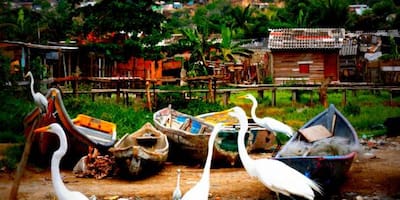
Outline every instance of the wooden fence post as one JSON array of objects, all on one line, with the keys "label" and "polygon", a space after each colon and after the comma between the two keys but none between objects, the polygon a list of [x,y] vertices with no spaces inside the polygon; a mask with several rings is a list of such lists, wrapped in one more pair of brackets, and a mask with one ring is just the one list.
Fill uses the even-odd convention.
[{"label": "wooden fence post", "polygon": [[347,102],[347,91],[348,90],[344,89],[342,91],[342,105],[345,106]]},{"label": "wooden fence post", "polygon": [[18,165],[16,174],[11,190],[9,198],[9,200],[17,200],[18,195],[18,191],[21,179],[27,163],[29,156],[34,137],[34,133],[33,133],[37,123],[40,119],[42,117],[40,112],[38,118],[36,118],[32,126],[32,128],[28,134],[21,160],[19,164]]},{"label": "wooden fence post", "polygon": [[227,91],[223,93],[223,103],[225,106],[229,104],[229,100],[231,92],[229,91]]}]

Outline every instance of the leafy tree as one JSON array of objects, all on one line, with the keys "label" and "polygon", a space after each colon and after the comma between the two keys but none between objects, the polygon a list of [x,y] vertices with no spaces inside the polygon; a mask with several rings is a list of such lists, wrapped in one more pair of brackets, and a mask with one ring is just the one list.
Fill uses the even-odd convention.
[{"label": "leafy tree", "polygon": [[250,7],[250,3],[249,5],[245,7],[241,7],[237,6],[233,8],[231,14],[234,20],[231,26],[232,30],[233,28],[234,33],[237,38],[241,38],[246,37],[245,34],[250,33],[250,24],[253,20],[252,19],[252,15],[255,11],[254,9]]},{"label": "leafy tree", "polygon": [[345,0],[290,0],[286,2],[286,7],[280,10],[280,14],[278,19],[284,22],[294,24],[298,27],[344,27],[346,24],[348,16],[348,7],[349,3]]},{"label": "leafy tree", "polygon": [[36,22],[40,20],[40,15],[30,10],[25,8],[11,9],[9,10],[5,7],[4,13],[0,13],[1,17],[0,17],[3,21],[0,23],[1,39],[10,40],[15,40],[29,42],[33,42],[37,41],[37,34],[31,34],[37,32],[37,24]]},{"label": "leafy tree", "polygon": [[207,35],[213,33],[220,33],[220,27],[224,24],[230,27],[235,23],[235,20],[231,14],[233,8],[230,1],[224,0],[217,0],[202,6],[198,7],[193,18],[193,22],[196,27],[197,25],[198,31],[202,34]]},{"label": "leafy tree", "polygon": [[239,55],[248,58],[252,56],[253,52],[253,51],[241,47],[242,44],[249,42],[248,40],[243,40],[239,42],[233,42],[232,37],[232,32],[230,28],[226,26],[222,27],[222,40],[217,47],[221,52],[221,56],[224,61],[232,62],[237,62],[234,56],[235,55]]},{"label": "leafy tree", "polygon": [[310,25],[313,27],[345,27],[348,17],[348,9],[349,3],[345,0],[311,0],[309,9],[308,14]]},{"label": "leafy tree", "polygon": [[[274,17],[274,22],[271,23],[274,28],[282,28],[299,27],[303,27],[302,25],[306,24],[308,23],[307,19],[298,19],[298,15],[302,17],[306,15],[307,11],[308,4],[307,0],[288,0],[290,1],[285,1],[285,7],[283,8],[279,8],[273,7],[272,9],[276,11],[277,12],[275,16]],[[296,24],[296,22],[300,22],[300,24]]]},{"label": "leafy tree", "polygon": [[246,38],[263,38],[267,37],[269,30],[270,27],[271,29],[271,21],[267,15],[263,13],[258,13],[253,19],[252,17],[252,22],[248,24],[249,28],[249,32],[247,33],[246,34]]},{"label": "leafy tree", "polygon": [[190,14],[190,10],[186,9],[181,9],[172,13],[170,17],[168,17],[168,21],[164,24],[167,31],[171,33],[180,33],[179,30],[180,28],[187,27],[191,27],[189,26],[193,24]]},{"label": "leafy tree", "polygon": [[188,73],[190,76],[207,75],[207,71],[205,67],[206,61],[206,57],[208,57],[210,47],[212,44],[205,35],[199,33],[197,29],[198,28],[184,28],[180,30],[184,37],[184,38],[179,41],[180,45],[185,49],[190,49],[191,51],[191,55],[189,60]]},{"label": "leafy tree", "polygon": [[392,0],[385,0],[381,1],[372,1],[368,3],[371,8],[363,12],[361,16],[354,15],[349,17],[353,21],[353,25],[348,27],[351,30],[355,30],[374,31],[380,29],[398,29],[399,25],[399,16],[400,10]]},{"label": "leafy tree", "polygon": [[[158,55],[152,55],[156,52],[152,51],[161,40],[168,36],[167,32],[165,32],[162,24],[165,19],[163,15],[152,10],[152,5],[155,4],[151,1],[129,0],[122,1],[116,0],[112,0],[108,1],[101,1],[92,6],[87,6],[79,9],[76,15],[82,18],[83,22],[82,29],[82,34],[85,38],[89,34],[93,34],[98,37],[104,36],[105,34],[112,33],[127,33],[128,41],[124,42],[117,42],[120,48],[116,48],[112,44],[106,43],[101,45],[105,52],[110,52],[110,58],[114,60],[122,59],[126,59],[127,57],[141,55],[145,57],[146,59],[154,57],[161,57],[160,52],[156,53]],[[128,49],[135,50],[134,52],[125,52],[122,50],[130,50]],[[94,48],[98,44],[92,44]]]},{"label": "leafy tree", "polygon": [[74,33],[73,32],[72,23],[73,25],[72,16],[73,12],[72,7],[66,0],[62,0],[58,1],[57,6],[53,9],[50,4],[47,0],[35,0],[34,3],[40,6],[40,10],[37,11],[40,16],[40,20],[37,22],[38,36],[39,43],[46,43],[47,41],[51,41],[70,40]]}]

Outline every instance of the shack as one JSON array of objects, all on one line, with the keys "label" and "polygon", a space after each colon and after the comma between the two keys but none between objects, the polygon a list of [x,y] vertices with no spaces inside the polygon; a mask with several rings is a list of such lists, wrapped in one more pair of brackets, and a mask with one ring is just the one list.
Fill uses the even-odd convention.
[{"label": "shack", "polygon": [[339,81],[339,52],[342,47],[345,34],[345,30],[341,28],[295,28],[291,29],[271,29],[268,40],[268,47],[271,52],[270,73],[275,84],[291,84],[295,83],[308,84],[315,84],[322,83],[326,78],[330,77],[332,81]]}]

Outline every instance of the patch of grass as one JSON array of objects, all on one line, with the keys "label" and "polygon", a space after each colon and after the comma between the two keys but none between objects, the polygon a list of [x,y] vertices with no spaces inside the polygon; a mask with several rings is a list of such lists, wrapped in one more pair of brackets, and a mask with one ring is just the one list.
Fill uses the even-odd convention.
[{"label": "patch of grass", "polygon": [[23,137],[23,130],[24,128],[22,123],[25,116],[35,107],[33,101],[26,98],[30,93],[26,93],[29,94],[20,96],[22,94],[17,94],[17,96],[12,95],[13,92],[9,91],[2,91],[0,94],[0,125],[1,123],[0,130],[0,142],[20,142]]},{"label": "patch of grass", "polygon": [[0,160],[0,168],[4,168],[8,170],[12,170],[16,169],[22,155],[24,148],[24,146],[22,145],[14,145],[9,147],[5,150],[3,159]]},{"label": "patch of grass", "polygon": [[21,134],[16,134],[10,130],[5,130],[1,132],[0,137],[0,143],[19,143],[24,142],[24,136]]}]

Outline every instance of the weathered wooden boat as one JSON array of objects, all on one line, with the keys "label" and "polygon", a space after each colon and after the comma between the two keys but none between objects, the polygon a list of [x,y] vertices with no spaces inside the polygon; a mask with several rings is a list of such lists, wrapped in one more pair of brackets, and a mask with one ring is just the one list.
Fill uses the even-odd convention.
[{"label": "weathered wooden boat", "polygon": [[[48,113],[41,115],[40,111],[37,107],[27,115],[23,120],[25,136],[27,136],[29,131],[36,128],[48,125],[55,122],[59,123],[63,128],[67,135],[69,148],[66,155],[63,160],[63,163],[74,164],[79,160],[76,160],[86,154],[89,146],[97,149],[102,152],[107,152],[109,148],[113,146],[117,139],[116,124],[114,123],[92,117],[84,114],[79,114],[76,118],[71,119],[63,103],[60,91],[55,88],[50,88],[46,95],[48,102]],[[32,155],[36,154],[41,161],[39,162],[45,162],[49,160],[52,154],[52,152],[58,148],[58,138],[51,134],[36,134],[34,140]]]},{"label": "weathered wooden boat", "polygon": [[[237,138],[238,128],[234,121],[227,123],[224,119],[228,118],[228,112],[215,112],[202,115],[196,117],[179,112],[169,107],[168,107],[155,112],[153,118],[155,127],[165,133],[171,143],[171,151],[175,151],[177,153],[171,153],[172,156],[180,156],[175,160],[191,160],[199,162],[203,162],[207,155],[207,148],[209,136],[213,128],[216,123],[224,123],[224,127],[218,134],[214,143],[213,164],[221,166],[237,166],[241,164],[240,161],[237,148]],[[257,148],[267,148],[268,146],[265,141],[273,142],[273,140],[263,140],[265,145],[261,144],[257,136],[257,134],[262,137],[266,130],[259,129],[258,131],[254,126],[254,130],[251,130],[247,136],[247,148],[249,152]],[[211,115],[221,120],[211,120],[206,116]]]},{"label": "weathered wooden boat", "polygon": [[348,120],[336,109],[334,105],[330,105],[329,108],[320,113],[304,125],[282,148],[273,158],[284,162],[322,185],[324,189],[328,189],[344,180],[360,147],[357,134],[355,130]]},{"label": "weathered wooden boat", "polygon": [[132,134],[125,134],[109,151],[114,155],[116,163],[122,175],[127,175],[130,177],[137,177],[149,175],[157,171],[162,168],[164,164],[168,157],[169,149],[169,143],[167,138],[165,134],[158,130],[150,123],[146,123],[146,124]]},{"label": "weathered wooden boat", "polygon": [[[224,147],[227,147],[230,151],[234,151],[237,153],[235,154],[238,158],[237,149],[237,134],[239,127],[239,123],[236,117],[229,116],[229,111],[212,112],[203,114],[196,116],[211,124],[215,125],[217,123],[224,123],[225,128],[222,132],[230,132],[230,134],[226,134],[222,133],[218,134],[216,141],[221,140],[221,143],[216,143],[216,148],[219,149],[219,148],[223,151]],[[254,122],[252,118],[248,118],[248,123],[249,127],[248,132],[248,142],[246,143],[247,147],[249,153],[253,151],[267,151],[272,150],[276,147],[275,143],[276,139],[274,134],[270,132],[265,128],[259,126]]]},{"label": "weathered wooden boat", "polygon": [[[153,118],[155,127],[167,135],[169,141],[171,146],[170,150],[171,160],[178,161],[202,163],[205,161],[207,155],[208,141],[210,134],[214,127],[214,125],[203,120],[203,119],[186,114],[173,109],[170,106],[165,108],[161,109],[154,113]],[[219,135],[235,136],[230,134],[230,130],[224,128],[217,136],[213,156],[213,165],[234,165],[238,163],[237,148],[227,144],[227,140],[232,140],[231,137],[221,138]],[[237,145],[232,142],[235,146]],[[224,145],[219,145],[223,143]]]},{"label": "weathered wooden boat", "polygon": [[[202,162],[204,161],[207,155],[208,141],[209,136],[214,126],[201,120],[201,119],[179,112],[173,109],[170,106],[159,110],[153,114],[154,126],[159,130],[165,134],[170,142],[171,147],[170,150],[177,153],[171,153],[172,156],[179,156],[178,160],[190,160]],[[175,157],[170,157],[173,159]]]}]

